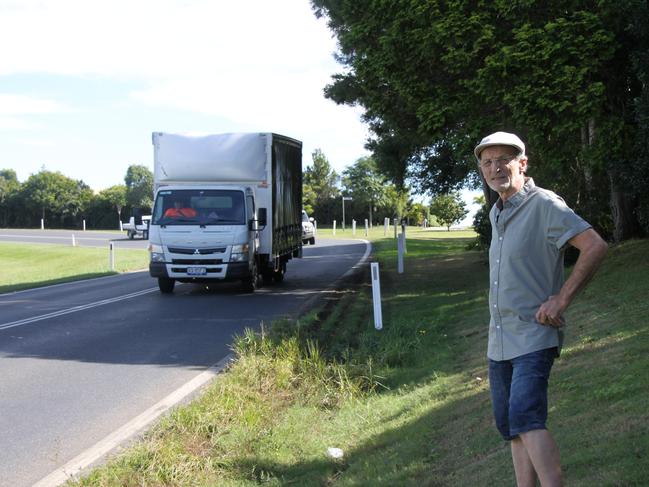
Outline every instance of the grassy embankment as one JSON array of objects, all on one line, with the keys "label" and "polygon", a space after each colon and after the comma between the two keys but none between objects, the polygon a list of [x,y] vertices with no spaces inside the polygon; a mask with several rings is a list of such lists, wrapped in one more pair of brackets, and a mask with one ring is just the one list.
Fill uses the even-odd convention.
[{"label": "grassy embankment", "polygon": [[131,270],[143,269],[148,266],[148,251],[139,249],[128,249],[116,248],[114,252],[115,266],[115,271],[110,271],[109,264],[109,251],[105,248],[77,247],[49,244],[24,244],[0,243],[0,293],[8,292],[82,279],[114,274]]},{"label": "grassy embankment", "polygon": [[[405,275],[397,275],[395,241],[376,231],[375,257],[381,264],[384,328],[380,333],[372,328],[371,288],[350,289],[333,309],[309,314],[296,323],[275,323],[267,336],[259,337],[250,332],[236,342],[237,361],[196,402],[175,411],[134,446],[74,485],[92,486],[181,485],[229,486],[268,485],[476,486],[513,485],[513,473],[507,444],[499,439],[490,416],[485,357],[487,325],[487,267],[483,254],[464,250],[468,240],[459,233],[410,231]],[[649,473],[649,328],[647,290],[649,286],[649,241],[634,241],[612,248],[602,270],[569,311],[566,347],[553,372],[550,396],[550,425],[561,447],[567,486],[645,486]],[[345,457],[337,460],[327,456],[327,447],[342,448]]]}]

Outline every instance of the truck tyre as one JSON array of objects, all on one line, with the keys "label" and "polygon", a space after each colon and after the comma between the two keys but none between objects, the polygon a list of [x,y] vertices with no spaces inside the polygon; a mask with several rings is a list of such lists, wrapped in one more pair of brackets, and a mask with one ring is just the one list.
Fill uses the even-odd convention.
[{"label": "truck tyre", "polygon": [[274,271],[273,270],[272,277],[273,275],[273,280],[278,283],[282,282],[284,279],[284,275],[286,271],[286,262],[282,262],[278,269]]},{"label": "truck tyre", "polygon": [[134,239],[135,233],[134,231],[130,230],[129,230],[127,234],[128,238],[132,240]]},{"label": "truck tyre", "polygon": [[309,240],[310,245],[315,245],[315,237],[311,237],[310,242]]},{"label": "truck tyre", "polygon": [[158,279],[158,283],[159,287],[161,293],[165,294],[169,294],[174,292],[173,291],[175,284],[175,280],[173,279],[163,277],[159,277]]},{"label": "truck tyre", "polygon": [[257,288],[258,288],[259,284],[259,275],[257,265],[254,261],[252,267],[250,276],[246,278],[242,282],[242,288],[244,292],[250,293],[254,293]]}]

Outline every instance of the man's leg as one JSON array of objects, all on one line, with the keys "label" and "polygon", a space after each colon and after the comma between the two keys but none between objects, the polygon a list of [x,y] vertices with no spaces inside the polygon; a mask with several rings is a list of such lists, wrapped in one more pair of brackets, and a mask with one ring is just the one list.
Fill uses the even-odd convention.
[{"label": "man's leg", "polygon": [[519,487],[536,487],[537,476],[534,467],[526,449],[520,437],[511,440],[511,450],[517,485]]},{"label": "man's leg", "polygon": [[[559,451],[555,441],[549,431],[544,429],[537,429],[520,434],[520,439],[532,464],[534,469],[538,475],[542,487],[560,487],[563,485]],[[512,449],[514,448],[512,443]]]},{"label": "man's leg", "polygon": [[[513,435],[518,435],[520,442],[512,446],[512,455],[516,451],[517,457],[513,457],[516,465],[516,459],[521,460],[521,475],[526,473],[526,461],[531,463],[543,487],[562,486],[562,480],[559,453],[557,445],[545,426],[547,418],[547,396],[548,380],[556,352],[556,349],[546,349],[520,356],[512,360],[513,368],[509,415],[510,430]],[[517,446],[522,446],[528,458],[527,461]]]}]

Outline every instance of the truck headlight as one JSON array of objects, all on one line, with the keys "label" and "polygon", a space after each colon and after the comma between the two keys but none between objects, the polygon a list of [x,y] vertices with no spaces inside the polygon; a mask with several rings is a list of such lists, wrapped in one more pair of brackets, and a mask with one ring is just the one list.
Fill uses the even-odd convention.
[{"label": "truck headlight", "polygon": [[230,262],[243,262],[248,261],[249,255],[249,244],[242,244],[240,245],[233,245],[231,253]]},{"label": "truck headlight", "polygon": [[150,261],[153,262],[165,262],[163,248],[162,250],[162,246],[154,244],[149,244],[148,249],[150,253]]}]

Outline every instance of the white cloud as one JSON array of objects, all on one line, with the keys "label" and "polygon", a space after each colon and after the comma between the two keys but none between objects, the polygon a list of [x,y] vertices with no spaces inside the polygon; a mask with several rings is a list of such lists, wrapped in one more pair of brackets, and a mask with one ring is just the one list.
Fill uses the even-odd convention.
[{"label": "white cloud", "polygon": [[[304,140],[304,164],[311,164],[311,151],[320,147],[338,171],[365,154],[366,127],[359,121],[360,109],[338,106],[323,97],[323,89],[332,74],[343,70],[333,59],[336,43],[323,21],[314,17],[309,0],[112,0],[0,0],[0,45],[13,47],[0,51],[0,76],[56,75],[99,78],[103,82],[119,81],[146,87],[125,95],[124,105],[146,105],[149,116],[155,120],[157,108],[210,115],[230,123],[233,131],[273,131]],[[37,115],[72,110],[65,104],[37,96],[0,95],[0,124],[0,128],[32,128]],[[47,154],[47,161],[56,156],[71,163],[78,158],[78,172],[87,171],[87,155],[78,156],[69,144],[58,141],[56,154]],[[62,93],[61,99],[87,113],[88,124],[93,124],[92,116],[102,116],[69,93]],[[122,154],[110,151],[114,158],[131,159],[139,148],[120,146]],[[52,122],[43,117],[37,121],[46,127]]]},{"label": "white cloud", "polygon": [[58,101],[13,94],[6,94],[0,93],[0,115],[20,115],[47,114],[64,112],[70,109]]},{"label": "white cloud", "polygon": [[[254,65],[259,68],[258,76],[264,77],[270,70],[293,69],[306,61],[334,65],[329,55],[336,47],[323,22],[314,18],[307,0],[284,0],[280,2],[263,0],[226,1],[198,0],[190,2],[170,0],[116,0],[109,2],[101,0],[59,0],[52,2],[30,0],[9,4],[0,5],[0,42],[4,45],[14,45],[20,49],[3,49],[0,75],[21,72],[43,72],[61,74],[95,74],[113,76],[170,77],[182,72],[186,75],[215,74],[227,76],[229,72]],[[322,47],[328,51],[323,57]]]}]

